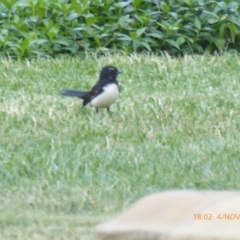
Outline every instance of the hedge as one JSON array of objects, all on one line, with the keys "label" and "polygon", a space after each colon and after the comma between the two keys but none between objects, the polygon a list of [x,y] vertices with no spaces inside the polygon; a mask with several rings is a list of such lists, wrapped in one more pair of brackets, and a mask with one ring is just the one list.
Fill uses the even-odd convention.
[{"label": "hedge", "polygon": [[133,51],[142,52],[153,52],[157,54],[164,52],[173,55],[179,55],[197,53],[210,53],[227,51],[236,52],[240,50],[240,3],[233,1],[179,0],[131,0],[125,1],[103,0],[74,0],[70,1],[64,0],[1,0],[0,7],[0,57],[8,56],[16,58],[30,58],[36,56],[52,57],[63,53],[75,54],[82,51],[95,51],[99,49],[116,49],[129,53]]}]

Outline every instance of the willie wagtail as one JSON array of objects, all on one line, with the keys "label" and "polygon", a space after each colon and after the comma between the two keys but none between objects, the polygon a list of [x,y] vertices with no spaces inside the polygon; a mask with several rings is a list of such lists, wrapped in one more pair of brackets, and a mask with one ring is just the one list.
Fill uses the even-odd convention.
[{"label": "willie wagtail", "polygon": [[89,103],[92,107],[96,108],[96,112],[98,112],[98,108],[105,108],[109,111],[110,106],[116,101],[119,96],[119,86],[117,80],[116,81],[117,76],[120,72],[116,67],[112,66],[106,66],[102,68],[98,82],[94,85],[90,91],[74,90],[66,90],[61,92],[62,96],[77,97],[83,99],[83,107]]}]

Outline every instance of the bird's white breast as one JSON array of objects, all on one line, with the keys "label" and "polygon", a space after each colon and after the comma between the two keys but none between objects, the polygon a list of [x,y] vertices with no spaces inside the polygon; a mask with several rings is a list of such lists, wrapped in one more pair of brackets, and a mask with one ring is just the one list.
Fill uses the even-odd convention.
[{"label": "bird's white breast", "polygon": [[91,101],[91,105],[92,107],[101,108],[109,107],[111,105],[116,101],[119,96],[119,90],[117,84],[113,83],[107,85],[103,88],[103,92],[101,93],[93,99]]}]

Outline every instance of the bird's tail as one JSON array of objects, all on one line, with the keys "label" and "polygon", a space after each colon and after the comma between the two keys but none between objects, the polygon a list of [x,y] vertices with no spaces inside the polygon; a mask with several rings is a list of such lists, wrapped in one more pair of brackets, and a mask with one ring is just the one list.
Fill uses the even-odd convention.
[{"label": "bird's tail", "polygon": [[61,95],[65,96],[74,97],[78,97],[82,99],[84,99],[86,96],[88,92],[89,91],[74,90],[65,90],[61,92]]}]

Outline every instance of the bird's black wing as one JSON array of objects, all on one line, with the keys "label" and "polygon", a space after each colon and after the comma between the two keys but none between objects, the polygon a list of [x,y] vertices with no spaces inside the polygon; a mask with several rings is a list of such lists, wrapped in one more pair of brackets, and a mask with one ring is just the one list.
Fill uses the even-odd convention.
[{"label": "bird's black wing", "polygon": [[84,106],[90,102],[91,100],[104,91],[103,89],[103,85],[100,81],[96,83],[88,93],[84,99],[83,103],[83,107]]}]

